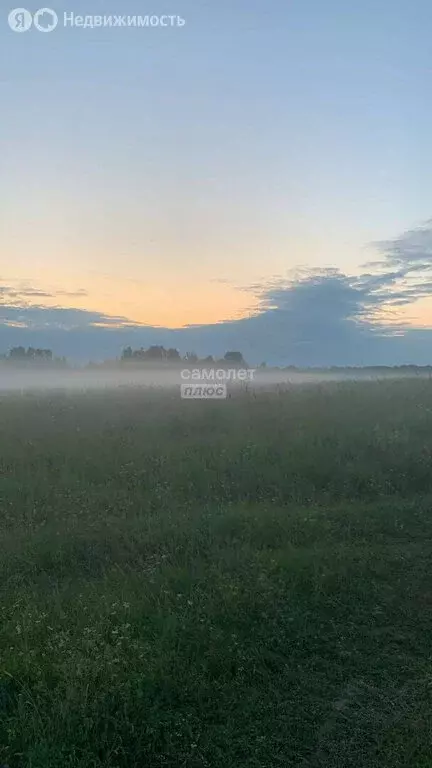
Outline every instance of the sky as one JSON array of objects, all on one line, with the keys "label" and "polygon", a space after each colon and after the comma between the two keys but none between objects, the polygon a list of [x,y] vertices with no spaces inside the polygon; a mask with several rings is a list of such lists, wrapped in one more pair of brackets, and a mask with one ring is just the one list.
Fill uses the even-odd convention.
[{"label": "sky", "polygon": [[[339,0],[153,0],[153,4],[134,0],[77,0],[52,3],[60,22],[52,32],[14,32],[7,23],[12,6],[0,0],[0,113],[0,353],[16,343],[51,344],[56,353],[83,359],[116,356],[125,344],[173,343],[182,351],[222,354],[228,344],[245,351],[258,363],[316,365],[430,362],[432,345],[432,152],[432,65],[430,0],[363,0],[358,4]],[[63,16],[174,14],[186,22],[180,27],[64,27]],[[27,1],[27,8],[33,15],[40,6]]]}]

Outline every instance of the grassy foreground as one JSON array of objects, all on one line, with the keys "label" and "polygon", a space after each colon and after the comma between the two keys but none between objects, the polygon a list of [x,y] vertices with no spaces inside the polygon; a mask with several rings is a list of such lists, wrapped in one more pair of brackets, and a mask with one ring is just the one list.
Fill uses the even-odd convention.
[{"label": "grassy foreground", "polygon": [[3,396],[0,400],[0,760],[11,768],[268,768],[432,767],[432,381],[311,386],[280,393],[236,396],[224,402],[181,401],[178,395],[130,390],[99,394]]}]

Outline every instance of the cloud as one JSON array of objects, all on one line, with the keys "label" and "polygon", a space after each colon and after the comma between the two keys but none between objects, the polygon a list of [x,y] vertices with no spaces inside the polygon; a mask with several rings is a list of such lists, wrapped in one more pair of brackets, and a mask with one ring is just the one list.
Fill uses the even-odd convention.
[{"label": "cloud", "polygon": [[[418,329],[400,323],[398,310],[432,294],[432,219],[421,227],[411,230],[392,240],[373,244],[379,258],[366,264],[361,275],[347,275],[337,269],[311,269],[291,270],[286,276],[242,288],[258,298],[258,310],[251,311],[248,317],[210,325],[197,325],[175,330],[135,324],[128,319],[80,309],[68,309],[59,306],[50,308],[30,303],[41,293],[30,287],[13,288],[4,285],[0,291],[5,301],[0,307],[0,350],[18,344],[49,347],[59,354],[81,359],[105,359],[119,355],[123,346],[147,346],[158,343],[179,349],[182,354],[192,349],[200,355],[222,355],[229,349],[240,349],[249,363],[256,364],[264,360],[271,365],[323,366],[328,365],[388,365],[409,363],[430,364],[432,357],[432,329]],[[71,295],[58,291],[55,296]]]},{"label": "cloud", "polygon": [[430,269],[432,265],[432,219],[429,219],[421,225],[407,231],[401,235],[393,239],[386,241],[379,241],[373,244],[383,256],[383,260],[374,263],[393,266],[409,271],[414,268],[421,268]]},{"label": "cloud", "polygon": [[52,294],[48,292],[32,288],[18,290],[12,286],[6,285],[2,285],[0,288],[0,299],[3,301],[22,301],[28,297],[35,298],[51,298]]},{"label": "cloud", "polygon": [[63,291],[59,290],[54,293],[53,295],[57,297],[59,296],[76,298],[77,297],[83,297],[88,296],[88,292],[84,289],[79,289],[75,291]]},{"label": "cloud", "polygon": [[43,290],[33,287],[22,281],[17,281],[17,285],[0,285],[0,304],[9,304],[13,306],[23,304],[27,306],[31,305],[35,299],[65,297],[72,298],[83,297],[88,295],[87,291],[83,289],[79,289],[75,291],[54,290],[52,291]]},{"label": "cloud", "polygon": [[133,327],[137,325],[124,316],[113,316],[81,309],[57,307],[48,307],[37,305],[21,306],[2,304],[0,308],[0,323],[9,323],[19,322],[21,326],[25,325],[27,329],[36,332],[46,328],[59,329],[66,331],[93,326],[100,326],[117,328],[122,327]]}]

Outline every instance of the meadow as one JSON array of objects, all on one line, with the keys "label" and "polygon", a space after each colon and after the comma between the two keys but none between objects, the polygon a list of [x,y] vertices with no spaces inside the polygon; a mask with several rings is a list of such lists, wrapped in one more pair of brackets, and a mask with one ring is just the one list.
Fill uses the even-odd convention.
[{"label": "meadow", "polygon": [[182,401],[178,393],[127,388],[101,392],[2,394],[0,403],[0,764],[15,768],[397,768],[432,767],[432,381],[404,381],[329,383],[236,394],[225,401]]}]

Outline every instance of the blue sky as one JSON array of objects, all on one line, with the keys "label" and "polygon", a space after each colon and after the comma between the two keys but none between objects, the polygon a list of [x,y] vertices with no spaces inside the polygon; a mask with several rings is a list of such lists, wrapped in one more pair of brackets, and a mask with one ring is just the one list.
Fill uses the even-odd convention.
[{"label": "blue sky", "polygon": [[[284,362],[300,358],[313,365],[324,352],[329,365],[353,358],[353,334],[358,333],[358,363],[368,362],[368,355],[390,362],[413,362],[427,357],[428,330],[432,325],[432,304],[427,287],[432,238],[427,223],[432,214],[431,4],[425,0],[365,0],[357,4],[336,0],[239,0],[155,2],[153,6],[132,0],[53,2],[61,24],[47,35],[32,29],[20,35],[8,29],[6,8],[0,28],[2,59],[0,84],[2,101],[0,187],[3,217],[0,232],[0,347],[4,349],[19,340],[53,335],[57,350],[77,357],[117,353],[127,336],[141,345],[167,334],[189,349],[191,342],[212,352],[230,341],[260,358]],[[405,290],[401,303],[389,302],[388,291],[367,301],[357,280],[372,270],[364,263],[384,259],[371,272],[384,276],[395,268],[384,247],[370,245],[377,241],[395,241],[407,251],[422,224],[422,269],[407,277],[407,265],[385,283],[389,291]],[[187,21],[182,28],[63,28],[63,12],[85,15],[177,14]],[[348,287],[356,298],[334,323],[335,295],[344,297]],[[98,318],[109,328],[94,327]],[[27,3],[33,13],[40,5]]]}]

